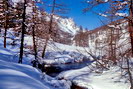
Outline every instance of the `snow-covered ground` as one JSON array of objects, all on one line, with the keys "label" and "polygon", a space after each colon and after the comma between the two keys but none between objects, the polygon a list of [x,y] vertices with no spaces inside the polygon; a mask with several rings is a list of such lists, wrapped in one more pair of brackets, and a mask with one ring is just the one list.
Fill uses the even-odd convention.
[{"label": "snow-covered ground", "polygon": [[[129,81],[126,80],[128,76],[122,77],[120,68],[115,66],[112,67],[108,70],[100,72],[95,70],[96,71],[92,71],[90,67],[95,67],[93,66],[87,66],[83,68],[73,70],[65,71],[58,75],[57,77],[53,78],[49,76],[44,73],[42,73],[37,69],[36,69],[29,65],[31,65],[31,61],[34,60],[34,56],[31,54],[26,54],[27,51],[31,53],[31,49],[26,48],[24,49],[25,53],[23,60],[23,64],[18,64],[19,52],[19,41],[16,41],[17,45],[14,47],[10,45],[9,44],[11,44],[13,40],[12,40],[8,38],[7,40],[7,44],[8,42],[7,49],[3,48],[3,38],[1,35],[0,40],[0,89],[50,89],[70,89],[71,84],[70,80],[71,81],[80,86],[86,87],[88,89],[130,89],[130,85]],[[86,51],[92,52],[91,53],[96,56],[99,53],[96,53],[95,46],[95,41],[98,39],[103,39],[103,33],[96,38],[95,38],[93,42],[91,39],[90,44],[91,46],[87,48],[77,47],[73,45],[66,45],[50,41],[49,42],[45,59],[45,63],[46,62],[50,64],[54,64],[59,63],[57,64],[68,63],[79,62],[83,60],[83,57],[87,56],[89,60],[93,60],[92,59],[88,54]],[[33,46],[32,37],[26,35],[25,38],[25,46]],[[127,47],[128,46],[129,48],[129,45],[125,45],[125,40],[127,39],[127,35],[123,34],[122,33],[121,40],[117,43],[120,43],[118,45],[123,43],[123,49]],[[13,36],[14,32],[12,30],[8,30],[8,37],[11,37],[13,39],[21,39],[18,37]],[[63,80],[58,80],[58,78],[61,79],[65,79]],[[39,50],[43,48],[40,46]],[[101,44],[103,45],[101,46],[105,45],[107,44]],[[41,42],[45,42],[44,40]],[[97,72],[99,73],[94,73]]]},{"label": "snow-covered ground", "polygon": [[43,74],[35,68],[32,67],[32,66],[21,64],[12,63],[1,60],[0,61],[0,89],[68,89],[70,88],[70,84],[72,84],[68,81],[64,80],[58,80],[54,78],[52,78],[49,76],[45,74]]},{"label": "snow-covered ground", "polygon": [[41,82],[40,74],[38,70],[37,72],[37,69],[30,67],[32,66],[23,65],[12,63],[7,62],[0,60],[0,80],[1,78],[0,83],[0,89],[38,89],[36,88],[43,89],[49,89],[48,87]]},{"label": "snow-covered ground", "polygon": [[33,66],[27,65],[26,64],[29,63],[30,63],[31,59],[29,61],[28,57],[26,57],[23,59],[25,64],[18,64],[17,62],[18,60],[18,56],[14,56],[15,53],[12,51],[8,49],[6,49],[2,47],[1,46],[3,45],[0,45],[0,89],[70,89],[71,83],[70,81],[62,80],[58,80],[55,78],[53,78],[49,76],[44,73],[43,73],[37,69],[32,67]]},{"label": "snow-covered ground", "polygon": [[127,82],[127,78],[123,77],[121,77],[121,72],[119,67],[114,67],[110,68],[110,70],[97,73],[91,70],[90,67],[85,67],[81,69],[67,71],[63,72],[57,76],[59,77],[57,78],[62,78],[64,79],[74,81],[72,82],[79,86],[84,87],[86,89],[130,89],[130,85],[128,81]]},{"label": "snow-covered ground", "polygon": [[[70,81],[63,80],[59,80],[55,78],[53,78],[49,76],[44,73],[43,73],[38,69],[35,68],[31,66],[31,61],[34,60],[34,56],[32,54],[24,55],[23,60],[23,64],[19,64],[17,63],[19,58],[19,41],[15,42],[18,44],[14,47],[9,43],[12,43],[12,40],[13,36],[11,35],[15,33],[11,31],[13,30],[9,30],[8,33],[9,33],[8,37],[12,37],[11,38],[7,38],[7,48],[4,48],[3,45],[3,38],[1,35],[0,40],[0,89],[70,89],[71,83]],[[25,45],[27,45],[27,39],[30,39],[27,37],[26,36]],[[30,51],[29,49],[25,49],[25,51]],[[28,43],[31,45],[32,42],[30,42]]]}]

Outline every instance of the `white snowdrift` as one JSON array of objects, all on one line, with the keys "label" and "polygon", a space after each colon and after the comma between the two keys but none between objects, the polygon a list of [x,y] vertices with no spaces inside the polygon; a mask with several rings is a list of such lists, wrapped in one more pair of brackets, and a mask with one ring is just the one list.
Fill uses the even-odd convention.
[{"label": "white snowdrift", "polygon": [[57,77],[66,79],[71,80],[76,84],[80,86],[84,87],[88,89],[130,89],[130,83],[125,79],[127,78],[121,77],[121,72],[119,67],[115,67],[109,68],[111,69],[107,71],[103,71],[103,73],[99,73],[99,74],[92,71],[91,71],[89,67],[85,67],[85,68],[75,70],[71,70],[69,71],[63,72]]},{"label": "white snowdrift", "polygon": [[0,89],[70,89],[71,83],[69,81],[63,80],[58,80],[54,78],[52,78],[49,76],[45,74],[43,74],[37,70],[38,69],[32,67],[28,65],[14,63],[6,62],[2,60],[0,60]]},{"label": "white snowdrift", "polygon": [[42,83],[41,80],[39,82],[40,73],[35,69],[31,67],[26,65],[22,65],[18,64],[10,63],[0,60],[0,64],[1,62],[0,67],[0,89],[51,89],[49,88]]}]

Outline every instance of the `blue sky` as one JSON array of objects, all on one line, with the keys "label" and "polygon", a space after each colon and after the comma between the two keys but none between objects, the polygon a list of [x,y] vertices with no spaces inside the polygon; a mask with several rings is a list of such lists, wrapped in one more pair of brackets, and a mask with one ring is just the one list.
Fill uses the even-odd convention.
[{"label": "blue sky", "polygon": [[69,13],[67,14],[68,16],[73,18],[77,25],[82,25],[85,29],[86,27],[91,30],[101,25],[101,23],[99,23],[99,21],[98,16],[90,12],[86,13],[83,13],[82,11],[85,7],[85,5],[80,1],[84,1],[82,0],[63,0],[68,2],[65,3],[68,3],[68,6],[70,9]]},{"label": "blue sky", "polygon": [[75,23],[79,26],[81,25],[82,26],[85,28],[89,28],[87,29],[91,30],[98,27],[102,25],[101,21],[98,19],[100,18],[104,19],[103,18],[95,14],[90,12],[86,13],[83,13],[82,11],[86,6],[81,2],[85,0],[56,0],[58,1],[60,2],[58,3],[63,2],[69,7],[66,7],[70,9],[70,11],[66,14],[63,15],[69,17],[70,17],[74,19]]}]

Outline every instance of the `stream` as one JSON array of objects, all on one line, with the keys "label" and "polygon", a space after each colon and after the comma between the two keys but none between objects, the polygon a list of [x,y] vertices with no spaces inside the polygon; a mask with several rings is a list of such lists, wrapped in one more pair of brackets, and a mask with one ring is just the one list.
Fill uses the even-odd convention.
[{"label": "stream", "polygon": [[[51,65],[47,67],[46,68],[46,72],[45,70],[46,74],[47,74],[52,77],[56,77],[57,76],[62,72],[74,69],[80,69],[87,66],[88,65],[89,65],[94,61],[86,60],[79,63],[77,61],[76,63],[62,64],[55,65]],[[71,80],[72,84],[71,89],[87,89],[82,87],[78,85],[77,85],[72,81]]]},{"label": "stream", "polygon": [[[56,77],[57,76],[62,72],[70,70],[79,69],[83,68],[89,65],[95,61],[86,60],[82,60],[84,61],[71,63],[61,64],[57,64],[47,65],[46,63],[44,64],[45,63],[40,64],[39,62],[38,67],[38,68],[42,70],[42,72],[44,72],[48,75],[52,77]],[[87,89],[82,87],[78,85],[77,85],[72,81],[71,80],[72,84],[71,89]],[[34,61],[33,63],[33,67],[37,67],[36,64],[38,62]]]},{"label": "stream", "polygon": [[84,67],[85,67],[93,62],[94,61],[87,60],[83,60],[85,61],[72,63],[66,64],[59,64],[51,65],[47,65],[47,67],[45,67],[46,71],[46,74],[51,75],[49,76],[55,77],[62,72],[75,69],[80,69]]}]

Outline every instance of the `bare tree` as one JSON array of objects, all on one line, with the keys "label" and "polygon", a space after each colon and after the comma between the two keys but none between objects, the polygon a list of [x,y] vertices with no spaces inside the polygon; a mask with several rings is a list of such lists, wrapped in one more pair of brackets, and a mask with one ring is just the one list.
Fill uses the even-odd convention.
[{"label": "bare tree", "polygon": [[128,19],[129,31],[131,42],[132,54],[133,57],[133,1],[131,0],[129,0],[129,4],[128,2],[129,6],[129,14]]},{"label": "bare tree", "polygon": [[4,46],[6,49],[6,40],[7,30],[8,26],[7,28],[8,22],[8,12],[9,14],[8,7],[8,2],[9,4],[8,0],[5,0],[5,22],[4,27],[5,31],[4,36]]},{"label": "bare tree", "polygon": [[[0,3],[1,4],[1,11],[3,11],[3,12],[1,12],[1,15],[2,17],[1,17],[1,22],[2,22],[1,25],[4,28],[4,45],[3,46],[4,46],[4,48],[6,48],[6,38],[8,38],[6,36],[7,35],[7,30],[9,26],[8,25],[10,24],[8,23],[9,22],[9,17],[8,16],[9,16],[9,1],[8,0],[1,0]],[[4,23],[4,24],[3,23]],[[3,26],[2,25],[3,25]]]},{"label": "bare tree", "polygon": [[36,21],[40,21],[36,19],[39,17],[37,17],[38,15],[38,11],[36,5],[34,4],[38,2],[36,1],[32,1],[33,12],[32,21],[33,19],[32,24],[33,22],[32,27],[32,32],[33,42],[33,46],[35,59],[37,59],[37,53],[38,55],[37,49],[37,45],[35,37],[36,37],[35,30],[36,32],[36,24],[40,23]]},{"label": "bare tree", "polygon": [[[133,18],[132,20],[133,14],[133,1],[131,0],[119,0],[121,1],[117,0],[113,1],[115,0],[86,0],[86,4],[87,2],[88,7],[83,10],[85,12],[90,11],[90,10],[95,13],[101,16],[107,17],[109,18],[113,16],[115,18],[112,20],[124,19],[128,21],[128,29],[130,36],[131,43],[132,55],[133,53],[133,34],[132,36],[133,32]],[[109,6],[107,7],[111,9],[106,9],[99,8],[99,10],[94,8],[98,6],[100,5],[101,5],[101,4],[106,7],[107,6]],[[98,11],[95,11],[96,10]]]},{"label": "bare tree", "polygon": [[56,0],[53,0],[52,9],[50,16],[50,21],[49,25],[48,34],[46,38],[45,44],[43,50],[42,54],[42,58],[44,58],[47,45],[48,45],[48,41],[50,38],[52,30],[52,26],[54,13],[56,2]]},{"label": "bare tree", "polygon": [[23,51],[24,45],[24,36],[26,28],[26,10],[27,0],[24,0],[23,8],[22,19],[23,17],[22,23],[22,27],[21,40],[20,53],[19,59],[18,63],[22,63],[23,55],[23,53],[24,49]]},{"label": "bare tree", "polygon": [[9,28],[14,28],[15,26],[15,21],[13,20],[17,19],[13,17],[16,17],[13,15],[15,15],[14,11],[14,7],[13,6],[9,0],[1,0],[0,3],[0,8],[1,6],[0,10],[0,14],[1,12],[0,17],[0,21],[1,19],[0,23],[0,27],[4,28],[4,45],[3,45],[5,49],[6,47],[7,43],[6,45],[7,36],[7,32]]},{"label": "bare tree", "polygon": [[86,47],[90,44],[88,44],[88,40],[89,40],[87,31],[83,30],[82,26],[80,26],[80,28],[78,32],[77,33],[74,38],[76,46]]},{"label": "bare tree", "polygon": [[65,5],[57,3],[56,4],[56,0],[53,0],[51,7],[52,7],[51,14],[50,15],[50,19],[49,23],[48,32],[45,42],[43,49],[42,56],[42,58],[44,58],[46,51],[46,47],[47,49],[48,42],[52,35],[53,33],[54,35],[53,27],[54,21],[54,17],[55,13],[66,13],[67,11],[68,10],[64,8],[65,6]]}]

